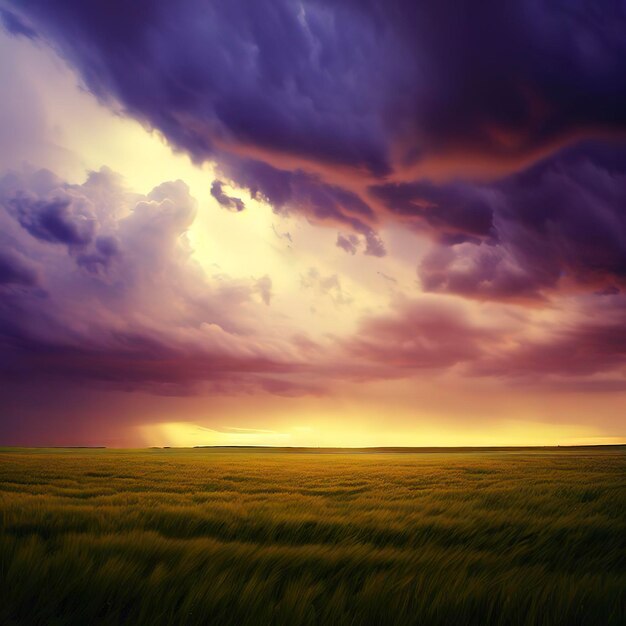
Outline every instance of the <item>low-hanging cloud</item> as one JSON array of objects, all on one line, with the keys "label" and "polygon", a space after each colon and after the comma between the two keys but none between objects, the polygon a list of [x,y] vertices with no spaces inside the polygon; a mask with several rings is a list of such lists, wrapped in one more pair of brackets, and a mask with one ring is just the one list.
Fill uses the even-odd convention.
[{"label": "low-hanging cloud", "polygon": [[[530,312],[496,302],[472,302],[447,295],[395,296],[386,312],[362,314],[355,329],[327,340],[313,340],[272,315],[272,281],[269,275],[243,280],[211,279],[196,262],[186,233],[195,218],[196,204],[183,181],[165,182],[145,195],[128,192],[119,176],[105,169],[91,173],[83,185],[69,184],[47,171],[27,171],[5,175],[0,181],[0,339],[4,351],[0,374],[5,382],[61,382],[126,391],[139,390],[153,394],[188,395],[205,392],[243,394],[261,390],[278,395],[325,394],[342,381],[385,380],[449,372],[461,377],[473,376],[510,381],[523,380],[546,386],[564,384],[563,379],[572,379],[600,389],[615,388],[626,367],[625,339],[626,305],[622,291],[606,289],[584,297],[572,295],[562,306],[567,308],[550,322],[535,321]],[[66,200],[64,216],[70,233],[74,219],[81,223],[89,206],[90,236],[77,239],[47,235],[38,220],[43,209],[62,196]],[[331,300],[338,307],[353,306],[352,296],[344,290],[339,276],[312,268],[302,277],[301,287]],[[30,199],[16,212],[15,197]],[[510,287],[510,277],[504,272],[502,282]]]},{"label": "low-hanging cloud", "polygon": [[497,379],[512,384],[524,381],[535,386],[558,389],[569,379],[582,384],[587,391],[625,390],[624,373],[626,369],[626,300],[621,294],[592,296],[570,300],[570,312],[549,323],[537,323],[529,316],[522,317],[508,309],[478,308],[454,299],[426,296],[416,299],[396,298],[387,314],[365,316],[355,334],[341,340],[341,349],[349,355],[350,361],[343,374],[364,380],[411,377],[427,371],[434,373],[455,370],[459,376]]}]

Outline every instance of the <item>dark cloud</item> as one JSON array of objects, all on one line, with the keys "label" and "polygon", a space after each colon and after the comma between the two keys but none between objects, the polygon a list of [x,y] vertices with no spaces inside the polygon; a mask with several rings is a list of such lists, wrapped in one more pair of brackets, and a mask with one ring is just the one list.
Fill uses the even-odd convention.
[{"label": "dark cloud", "polygon": [[207,5],[199,0],[135,2],[130,11],[124,2],[60,0],[52,5],[44,0],[13,0],[13,21],[20,15],[57,46],[80,71],[91,90],[102,98],[116,97],[130,111],[163,131],[171,141],[201,159],[227,146],[247,147],[365,171],[378,177],[391,171],[391,147],[402,146],[405,162],[465,150],[505,158],[526,155],[578,133],[625,128],[626,17],[622,3],[556,2],[541,0],[523,3],[451,1],[432,3],[401,0],[358,2],[239,0]]},{"label": "dark cloud", "polygon": [[220,181],[216,180],[212,183],[210,193],[222,207],[235,212],[242,212],[245,208],[245,204],[241,199],[229,196],[225,194],[222,188],[224,183]]},{"label": "dark cloud", "polygon": [[123,3],[60,1],[53,11],[49,4],[35,0],[16,7],[78,67],[90,89],[101,98],[117,97],[128,110],[163,131],[172,142],[189,151],[196,159],[215,154],[217,144],[228,142],[288,153],[340,164],[357,164],[371,171],[385,172],[384,137],[373,110],[381,99],[370,93],[373,85],[383,86],[389,54],[374,47],[376,24],[371,16],[345,8],[326,7],[321,3],[296,4],[264,0],[252,2],[222,2],[209,6],[197,0],[186,0],[175,7],[166,2],[136,2],[130,11]]},{"label": "dark cloud", "polygon": [[466,243],[452,246],[444,245],[437,246],[427,253],[419,263],[418,274],[424,291],[452,293],[475,298],[502,300],[515,299],[539,300],[543,298],[541,288],[553,286],[558,278],[548,267],[537,273],[525,268],[502,246],[492,245],[479,245]]},{"label": "dark cloud", "polygon": [[[488,300],[548,300],[556,290],[597,293],[587,319],[574,318],[567,325],[547,324],[533,335],[522,318],[513,333],[481,324],[451,297],[396,302],[387,315],[369,315],[353,338],[338,340],[337,367],[318,368],[316,376],[348,377],[362,371],[381,378],[454,368],[485,376],[594,376],[602,372],[624,373],[622,294],[626,284],[626,24],[623,3],[537,0],[527,2],[371,0],[322,1],[238,0],[219,2],[147,0],[11,0],[12,12],[1,14],[8,32],[49,41],[78,72],[86,88],[105,103],[155,129],[197,161],[214,160],[221,180],[270,203],[278,214],[298,212],[308,220],[341,230],[336,244],[349,253],[386,254],[377,230],[387,220],[430,234],[432,246],[417,268],[424,290]],[[261,324],[259,317],[271,314],[271,278],[211,281],[194,262],[186,232],[195,217],[195,205],[182,181],[164,183],[145,196],[129,194],[111,172],[104,170],[73,186],[44,171],[4,177],[0,185],[0,337],[5,378],[56,377],[166,393],[187,393],[198,383],[225,389],[261,388],[282,394],[310,388],[297,376],[310,373],[303,361],[320,351],[305,341],[286,340],[279,324]],[[303,277],[302,285],[339,304],[351,303],[337,275],[312,270]],[[242,210],[242,200],[225,194],[219,179],[210,191],[226,209]]]},{"label": "dark cloud", "polygon": [[427,225],[449,241],[456,243],[467,240],[481,241],[493,236],[493,211],[489,190],[463,183],[453,183],[445,185],[438,185],[425,180],[420,182],[388,184],[370,187],[370,193],[384,204],[389,210],[412,226],[418,228]]},{"label": "dark cloud", "polygon": [[226,159],[219,166],[229,178],[235,180],[239,186],[246,188],[253,197],[269,202],[277,213],[286,213],[297,210],[316,222],[328,221],[349,226],[358,232],[366,234],[372,231],[368,224],[376,219],[373,209],[356,194],[337,186],[324,183],[318,176],[299,170],[292,171],[276,168],[256,160]]},{"label": "dark cloud", "polygon": [[[528,169],[491,184],[470,188],[465,195],[468,203],[467,215],[472,213],[476,197],[484,197],[483,209],[490,212],[493,225],[488,239],[445,242],[426,256],[420,264],[419,274],[425,290],[449,292],[481,297],[539,297],[541,293],[565,284],[604,289],[626,284],[626,214],[623,209],[626,204],[626,150],[619,144],[584,144],[559,153]],[[471,230],[466,230],[468,238],[476,234]],[[444,196],[448,190],[444,185],[440,192]],[[458,210],[463,213],[462,200]]]},{"label": "dark cloud", "polygon": [[23,36],[32,39],[37,39],[37,32],[29,26],[14,13],[0,8],[0,21],[7,32],[13,35]]},{"label": "dark cloud", "polygon": [[[158,395],[193,395],[208,387],[214,391],[240,394],[267,388],[282,375],[294,373],[298,367],[294,364],[280,363],[269,358],[260,356],[248,358],[200,349],[191,349],[181,346],[174,348],[170,345],[156,341],[150,336],[118,334],[104,349],[91,345],[69,345],[58,341],[42,342],[26,342],[23,337],[12,336],[5,349],[12,362],[0,365],[0,375],[7,381],[18,381],[26,377],[33,383],[49,381],[71,381],[73,385],[86,384],[97,388],[128,391],[143,391]],[[307,384],[287,380],[282,381],[283,394],[288,389],[297,394],[308,388]],[[3,327],[3,336],[8,333]]]},{"label": "dark cloud", "polygon": [[38,284],[38,272],[36,267],[26,258],[22,255],[10,249],[4,249],[0,248],[0,287],[4,285],[19,285],[28,287],[32,287]]},{"label": "dark cloud", "polygon": [[95,218],[88,208],[76,202],[70,197],[59,196],[46,200],[35,199],[26,195],[19,195],[8,201],[8,209],[15,214],[19,222],[30,234],[39,239],[54,243],[59,243],[71,246],[84,246],[91,242],[95,233],[96,224]]},{"label": "dark cloud", "polygon": [[557,2],[546,0],[512,3],[489,0],[478,5],[469,1],[446,0],[435,3],[392,0],[383,11],[407,46],[415,63],[411,76],[406,112],[412,132],[407,128],[406,159],[422,160],[431,151],[442,154],[468,151],[475,156],[486,155],[506,159],[525,156],[577,134],[609,129],[623,131],[626,120],[626,86],[622,78],[626,68],[626,15],[622,2],[591,3],[584,0]]},{"label": "dark cloud", "polygon": [[[198,0],[137,2],[60,0],[12,0],[12,16],[50,42],[79,72],[85,84],[97,97],[161,131],[171,143],[197,160],[214,159],[225,179],[271,202],[277,211],[300,211],[312,220],[365,236],[365,253],[381,257],[385,250],[376,232],[382,216],[428,230],[442,246],[485,243],[499,245],[471,262],[487,277],[479,285],[495,282],[499,285],[477,289],[487,293],[530,292],[556,284],[565,270],[583,279],[596,272],[622,273],[622,237],[608,225],[620,198],[603,194],[589,170],[578,180],[575,166],[559,180],[557,160],[528,170],[530,165],[581,138],[624,138],[626,131],[626,19],[623,3],[538,0],[520,3],[452,1],[416,2],[409,0],[329,1],[237,0],[207,4]],[[472,277],[436,277],[425,267],[423,280],[438,290],[471,290]],[[485,179],[524,168],[529,172],[496,185],[477,185],[468,174],[479,170]],[[242,201],[225,195],[218,180],[213,193],[228,209],[240,210]],[[520,287],[507,287],[508,262],[520,262],[520,272],[511,278]],[[588,169],[603,169],[596,150],[587,150]],[[595,236],[606,244],[605,259],[599,259]],[[593,201],[600,200],[597,219],[587,211]],[[574,259],[570,243],[582,251],[579,260]],[[552,168],[552,181],[540,174]],[[548,203],[548,218],[538,217]],[[535,191],[532,178],[538,178],[540,190]]]},{"label": "dark cloud", "polygon": [[365,254],[381,257],[386,255],[384,244],[372,227],[377,220],[374,210],[355,193],[338,186],[325,183],[316,175],[299,170],[293,171],[278,169],[260,161],[227,158],[222,161],[220,167],[227,177],[237,181],[238,185],[247,189],[254,198],[265,200],[271,204],[275,212],[282,214],[288,214],[295,211],[305,215],[311,222],[334,224],[350,228],[365,238]]}]

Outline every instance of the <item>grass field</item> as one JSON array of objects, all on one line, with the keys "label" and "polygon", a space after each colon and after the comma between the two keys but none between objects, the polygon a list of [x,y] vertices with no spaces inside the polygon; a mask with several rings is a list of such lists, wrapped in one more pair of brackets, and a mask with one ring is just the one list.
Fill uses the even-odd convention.
[{"label": "grass field", "polygon": [[119,624],[306,625],[310,624],[489,625],[626,625],[626,448],[444,453],[291,454],[281,451],[0,449],[0,624]]}]

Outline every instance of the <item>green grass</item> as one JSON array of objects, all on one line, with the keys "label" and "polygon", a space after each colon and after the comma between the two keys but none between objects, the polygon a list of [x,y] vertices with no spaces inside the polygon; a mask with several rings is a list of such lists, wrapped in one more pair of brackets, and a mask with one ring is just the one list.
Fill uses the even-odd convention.
[{"label": "green grass", "polygon": [[0,624],[89,624],[337,625],[580,625],[626,624],[626,448],[421,454],[288,454],[274,451],[166,450],[54,450],[0,449]]}]

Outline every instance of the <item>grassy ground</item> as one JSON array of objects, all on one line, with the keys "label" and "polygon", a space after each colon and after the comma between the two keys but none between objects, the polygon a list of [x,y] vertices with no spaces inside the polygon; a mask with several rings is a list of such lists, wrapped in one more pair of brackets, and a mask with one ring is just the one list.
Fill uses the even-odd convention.
[{"label": "grassy ground", "polygon": [[597,450],[434,454],[290,454],[268,451],[164,450],[129,451],[0,449],[0,624],[136,624],[291,625],[324,624],[475,625],[626,625],[626,449],[609,448]]}]

